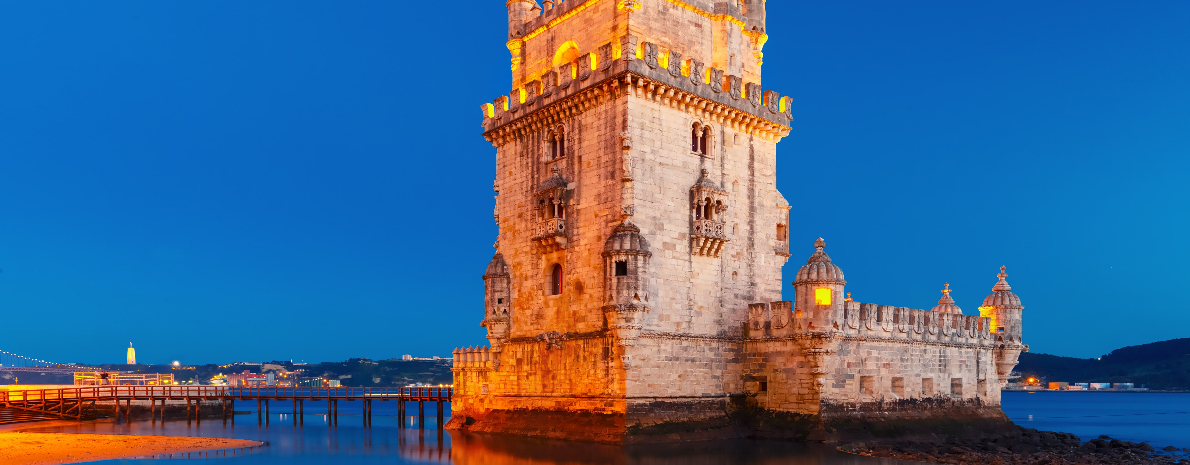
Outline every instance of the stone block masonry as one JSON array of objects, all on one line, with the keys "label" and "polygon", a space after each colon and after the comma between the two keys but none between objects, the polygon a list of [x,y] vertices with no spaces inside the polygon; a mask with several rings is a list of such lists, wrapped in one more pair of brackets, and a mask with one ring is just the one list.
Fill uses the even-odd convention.
[{"label": "stone block masonry", "polygon": [[790,205],[776,188],[776,146],[792,124],[791,100],[761,86],[765,14],[762,0],[569,0],[540,6],[530,0],[508,1],[512,92],[481,105],[483,135],[496,149],[496,252],[485,273],[484,317],[491,347],[456,350],[452,428],[606,442],[654,442],[754,435],[796,438],[828,438],[872,430],[864,422],[897,420],[899,432],[918,425],[927,430],[952,413],[977,421],[1006,422],[999,410],[999,390],[1021,350],[1020,303],[1002,278],[976,316],[964,316],[945,291],[939,306],[929,311],[854,302],[845,296],[843,274],[824,252],[824,240],[798,273],[794,301],[781,301],[781,270],[789,257]]}]

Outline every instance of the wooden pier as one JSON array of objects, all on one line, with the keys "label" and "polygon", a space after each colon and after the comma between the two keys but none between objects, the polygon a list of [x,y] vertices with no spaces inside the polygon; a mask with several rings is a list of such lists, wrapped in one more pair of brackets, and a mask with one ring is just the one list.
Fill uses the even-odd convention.
[{"label": "wooden pier", "polygon": [[[198,386],[91,386],[68,388],[0,391],[0,406],[69,419],[83,420],[94,417],[94,406],[98,403],[115,403],[117,418],[122,412],[126,421],[130,420],[131,401],[150,401],[150,418],[155,421],[161,417],[166,401],[186,401],[186,421],[202,422],[198,409],[199,401],[219,401],[223,422],[234,421],[234,404],[236,400],[245,401],[257,400],[257,424],[268,424],[269,400],[291,401],[294,424],[304,423],[304,401],[327,400],[327,418],[331,427],[338,424],[338,401],[360,401],[364,427],[370,427],[372,423],[372,405],[374,401],[397,402],[400,419],[400,426],[404,428],[410,402],[416,402],[420,428],[424,428],[425,402],[435,402],[438,427],[442,427],[444,415],[444,404],[451,401],[453,391],[452,387],[294,387],[272,386],[248,387]],[[91,414],[85,413],[89,405]]]}]

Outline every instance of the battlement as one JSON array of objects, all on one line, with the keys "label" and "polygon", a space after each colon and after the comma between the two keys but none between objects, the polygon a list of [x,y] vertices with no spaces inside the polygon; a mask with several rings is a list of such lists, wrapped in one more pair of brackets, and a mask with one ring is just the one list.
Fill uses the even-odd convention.
[{"label": "battlement", "polygon": [[945,343],[978,346],[991,346],[996,342],[991,329],[990,319],[986,317],[933,311],[850,301],[844,302],[842,314],[829,315],[827,311],[795,311],[791,301],[750,304],[746,336],[753,339],[765,339],[803,336],[818,333],[870,339],[913,342]]},{"label": "battlement", "polygon": [[453,356],[453,360],[452,371],[463,370],[491,370],[498,369],[499,365],[499,359],[492,356],[492,351],[490,347],[478,346],[475,347],[457,348],[452,352]]},{"label": "battlement", "polygon": [[682,51],[639,39],[630,33],[582,55],[575,61],[553,68],[506,95],[481,105],[485,138],[499,146],[507,136],[520,137],[518,129],[536,127],[537,120],[571,116],[613,98],[630,95],[659,102],[770,140],[777,140],[787,134],[792,120],[791,99],[771,90],[764,90],[759,83],[747,82],[739,76],[726,74],[724,70],[706,66],[704,59],[688,56]]}]

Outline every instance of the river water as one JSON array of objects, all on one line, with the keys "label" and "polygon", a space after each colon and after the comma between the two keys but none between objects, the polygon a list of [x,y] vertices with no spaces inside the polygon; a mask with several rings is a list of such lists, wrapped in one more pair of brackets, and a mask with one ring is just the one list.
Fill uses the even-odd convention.
[{"label": "river water", "polygon": [[[129,424],[105,421],[46,428],[37,431],[184,436],[229,437],[266,442],[266,446],[249,450],[108,461],[99,463],[151,463],[178,460],[233,464],[283,463],[288,464],[404,464],[409,463],[582,465],[589,464],[639,464],[662,465],[695,464],[902,465],[909,462],[845,455],[827,446],[770,441],[721,441],[625,447],[441,431],[435,425],[433,410],[427,409],[425,429],[419,429],[413,416],[407,428],[400,428],[395,403],[375,403],[372,428],[364,428],[355,403],[340,403],[339,426],[328,426],[326,415],[306,413],[303,426],[294,427],[291,414],[287,403],[273,402],[268,427],[258,427],[256,414],[238,415],[234,427],[213,419],[198,424],[174,421],[163,423],[133,422]],[[1155,446],[1176,445],[1190,448],[1190,394],[1082,393],[1026,393],[1004,392],[1004,410],[1017,424],[1044,430],[1054,430],[1078,434],[1084,441],[1102,434],[1135,442],[1146,441]],[[307,402],[307,413],[324,409],[326,404]]]}]

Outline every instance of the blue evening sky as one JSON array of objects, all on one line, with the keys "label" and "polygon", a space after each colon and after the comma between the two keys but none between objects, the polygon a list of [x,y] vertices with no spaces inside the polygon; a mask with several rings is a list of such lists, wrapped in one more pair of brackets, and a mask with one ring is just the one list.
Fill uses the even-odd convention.
[{"label": "blue evening sky", "polygon": [[[481,136],[479,105],[509,90],[505,2],[289,1],[5,2],[0,11],[0,349],[55,361],[120,362],[131,340],[143,362],[330,361],[352,357],[447,356],[455,346],[483,344],[481,275],[492,253],[494,150]],[[1190,2],[1117,2],[771,1],[763,85],[793,97],[794,129],[779,145],[779,187],[794,208],[786,287],[821,235],[858,301],[931,308],[946,281],[966,314],[975,314],[1002,264],[1025,305],[1025,336],[1035,352],[1092,357],[1122,346],[1188,336],[1190,312],[1186,302],[1190,184]]]}]

